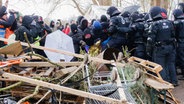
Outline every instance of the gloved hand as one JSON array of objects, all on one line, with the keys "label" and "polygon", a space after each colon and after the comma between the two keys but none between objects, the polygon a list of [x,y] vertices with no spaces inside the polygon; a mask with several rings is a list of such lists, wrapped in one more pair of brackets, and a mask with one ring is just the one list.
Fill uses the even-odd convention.
[{"label": "gloved hand", "polygon": [[80,42],[81,46],[85,46],[86,45],[86,41],[85,43],[82,39]]}]

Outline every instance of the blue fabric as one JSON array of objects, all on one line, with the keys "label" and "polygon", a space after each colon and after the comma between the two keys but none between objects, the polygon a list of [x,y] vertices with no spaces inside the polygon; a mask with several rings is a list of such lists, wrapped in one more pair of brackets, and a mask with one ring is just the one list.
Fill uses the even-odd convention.
[{"label": "blue fabric", "polygon": [[5,28],[0,28],[0,36],[1,38],[5,38]]},{"label": "blue fabric", "polygon": [[106,45],[110,39],[112,37],[108,37],[108,38],[100,44],[105,45]]},{"label": "blue fabric", "polygon": [[94,29],[98,29],[96,30],[101,29],[102,29],[101,23],[98,21],[94,21],[93,24]]}]

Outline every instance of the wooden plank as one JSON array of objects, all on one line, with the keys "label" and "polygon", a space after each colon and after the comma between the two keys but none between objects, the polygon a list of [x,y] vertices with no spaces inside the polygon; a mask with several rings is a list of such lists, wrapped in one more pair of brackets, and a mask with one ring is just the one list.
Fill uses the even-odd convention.
[{"label": "wooden plank", "polygon": [[[18,65],[21,67],[53,67],[56,66],[47,62],[23,62]],[[58,62],[60,63],[55,63],[57,64],[64,67],[69,66],[81,66],[79,65],[83,62]]]},{"label": "wooden plank", "polygon": [[51,67],[42,75],[45,77],[47,77],[51,75],[51,72],[52,74],[55,68]]},{"label": "wooden plank", "polygon": [[58,77],[62,77],[62,76],[72,72],[76,70],[78,68],[74,66],[75,67],[64,68],[66,69],[61,69],[57,71],[56,70],[55,76]]},{"label": "wooden plank", "polygon": [[24,75],[22,76],[26,75],[30,75],[32,72],[33,68],[26,68],[26,69],[18,73],[18,75]]},{"label": "wooden plank", "polygon": [[162,66],[156,63],[150,61],[135,57],[131,57],[127,60],[129,60],[129,62],[134,62],[138,64],[139,65],[140,65],[144,67],[148,70],[155,73],[159,73],[162,69]]},{"label": "wooden plank", "polygon": [[[80,58],[84,58],[84,55],[78,54],[77,54],[70,52],[67,51],[54,49],[41,46],[37,46],[33,44],[31,44],[31,47],[34,48],[42,50],[46,50],[52,52],[58,53],[62,54],[76,57]],[[90,57],[89,55],[89,61],[91,61],[107,64],[111,64],[112,62],[108,60],[105,60],[100,58],[94,57]],[[6,42],[13,43],[17,42],[17,41],[10,39],[0,38],[0,41],[5,41]],[[116,65],[120,67],[124,67],[126,65],[122,64],[124,63],[116,62]],[[29,46],[27,43],[23,42],[21,42],[21,45],[25,46]]]},{"label": "wooden plank", "polygon": [[118,88],[119,86],[118,90],[120,98],[120,101],[126,101],[127,99],[126,100],[126,95],[125,95],[123,87],[119,76],[118,70],[115,63],[113,63],[114,66],[112,71],[114,71],[116,79],[115,78]]},{"label": "wooden plank", "polygon": [[44,75],[45,73],[46,72],[42,71],[38,74],[39,77],[40,75],[40,77]]},{"label": "wooden plank", "polygon": [[175,88],[171,85],[165,84],[167,83],[162,83],[156,80],[150,78],[146,78],[145,83],[147,85],[157,90],[165,90],[172,89]]},{"label": "wooden plank", "polygon": [[83,97],[97,100],[102,101],[104,101],[108,103],[115,104],[123,104],[124,102],[126,103],[128,102],[124,101],[123,102],[119,100],[111,98],[98,95],[87,92],[82,91],[66,87],[50,83],[34,79],[29,78],[22,76],[15,75],[10,73],[2,72],[1,70],[0,74],[4,77],[8,77],[10,79],[14,79],[16,80],[25,82],[36,85],[43,87],[50,88],[60,91],[64,92],[78,96],[79,96]]}]

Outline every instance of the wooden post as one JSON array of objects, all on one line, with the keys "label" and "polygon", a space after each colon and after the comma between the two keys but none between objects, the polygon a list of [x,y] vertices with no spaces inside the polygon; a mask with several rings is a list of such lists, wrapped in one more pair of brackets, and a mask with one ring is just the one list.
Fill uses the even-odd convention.
[{"label": "wooden post", "polygon": [[[73,53],[71,52],[60,50],[49,48],[41,46],[37,46],[33,44],[31,44],[31,47],[36,49],[45,50],[58,53],[67,55],[76,57],[80,58],[84,58],[84,55],[78,54]],[[107,64],[111,64],[112,62],[108,60],[105,60],[100,58],[94,57],[90,57],[89,55],[89,61],[91,61]],[[12,43],[17,42],[17,41],[10,39],[0,38],[0,41],[3,41]],[[117,62],[116,61],[116,65],[120,67],[124,67],[124,64]],[[21,42],[21,45],[25,46],[29,46],[27,43],[23,42]]]}]

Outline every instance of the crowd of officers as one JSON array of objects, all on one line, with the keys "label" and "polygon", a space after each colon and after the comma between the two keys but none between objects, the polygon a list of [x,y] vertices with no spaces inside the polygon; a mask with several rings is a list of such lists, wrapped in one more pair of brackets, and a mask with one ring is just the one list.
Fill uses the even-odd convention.
[{"label": "crowd of officers", "polygon": [[[75,51],[75,53],[80,53],[81,48],[87,52],[90,46],[94,45],[99,39],[101,42],[102,51],[109,47],[119,49],[121,52],[123,47],[127,46],[132,55],[144,59],[152,61],[161,65],[163,69],[160,73],[163,79],[171,83],[175,86],[178,86],[178,82],[176,72],[176,67],[180,67],[183,77],[184,75],[184,3],[178,3],[178,9],[173,10],[172,15],[173,13],[174,20],[172,21],[167,19],[167,13],[166,9],[156,6],[152,7],[148,13],[143,13],[135,12],[131,13],[127,11],[121,13],[116,7],[112,6],[107,9],[107,14],[110,18],[105,15],[101,15],[101,18],[99,20],[93,19],[90,23],[86,18],[82,16],[78,16],[77,20],[72,22],[64,27],[61,23],[61,20],[57,20],[56,27],[54,21],[51,21],[50,26],[46,25],[43,20],[41,16],[33,16],[27,15],[20,18],[16,11],[9,11],[10,15],[8,19],[7,15],[7,11],[5,6],[0,7],[0,37],[7,38],[11,35],[12,31],[15,35],[15,39],[23,42],[27,42],[24,36],[25,32],[30,43],[33,43],[41,38],[39,45],[44,46],[45,42],[45,36],[50,33],[56,30],[60,30],[71,37],[72,37]],[[35,50],[35,52],[46,57],[44,51],[39,50]],[[7,43],[1,42],[1,47]],[[73,58],[72,61],[77,61],[77,58]],[[28,49],[24,51],[29,51]]]}]

